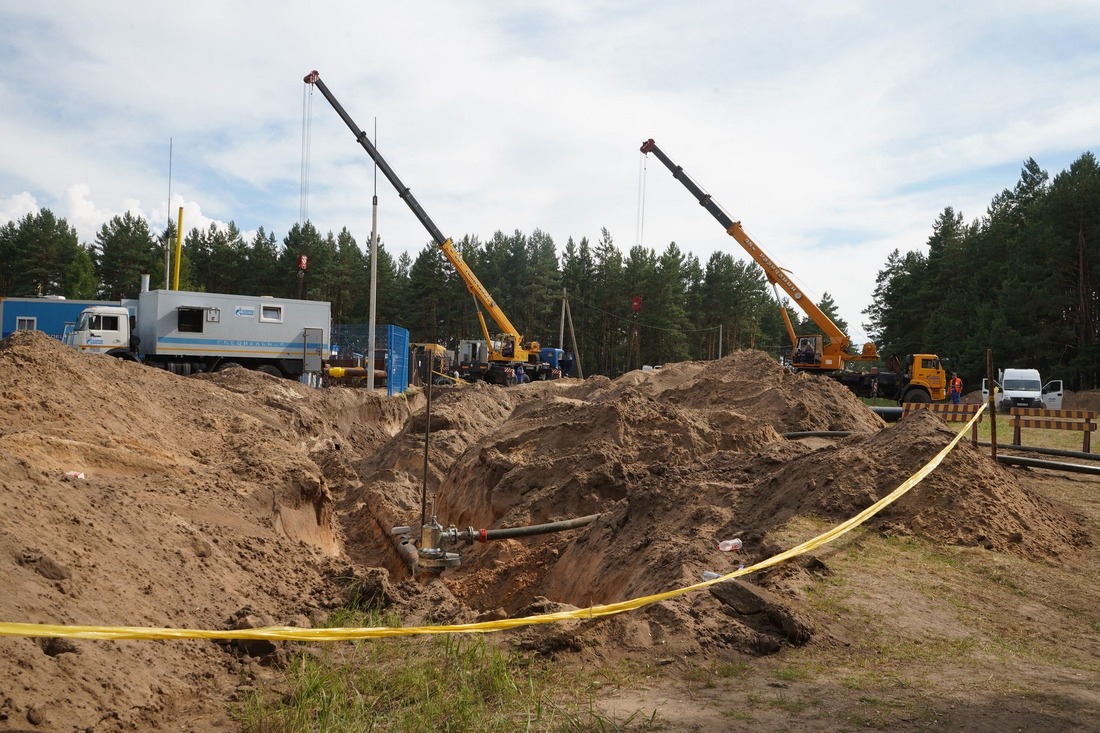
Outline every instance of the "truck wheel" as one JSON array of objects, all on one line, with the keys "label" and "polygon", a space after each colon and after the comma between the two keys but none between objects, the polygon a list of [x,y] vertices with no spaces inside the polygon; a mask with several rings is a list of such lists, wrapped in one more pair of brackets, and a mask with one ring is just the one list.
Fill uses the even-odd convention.
[{"label": "truck wheel", "polygon": [[219,372],[230,368],[237,367],[241,367],[240,363],[229,361],[223,361],[217,365],[217,367],[213,370]]},{"label": "truck wheel", "polygon": [[275,366],[266,364],[257,367],[256,371],[280,378],[284,377],[283,373]]},{"label": "truck wheel", "polygon": [[930,403],[931,399],[929,393],[923,390],[917,389],[911,391],[905,395],[903,402],[916,403]]}]

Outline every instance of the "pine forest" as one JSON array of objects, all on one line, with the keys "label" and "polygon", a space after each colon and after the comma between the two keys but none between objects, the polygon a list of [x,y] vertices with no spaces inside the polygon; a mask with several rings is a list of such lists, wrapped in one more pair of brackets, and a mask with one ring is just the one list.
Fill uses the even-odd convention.
[{"label": "pine forest", "polygon": [[[1032,158],[1024,163],[1017,183],[994,197],[983,216],[969,221],[948,205],[930,225],[930,235],[907,252],[893,250],[882,264],[861,326],[878,345],[880,354],[936,353],[971,386],[980,382],[990,348],[998,365],[1032,367],[1074,389],[1096,389],[1100,380],[1100,171],[1093,153],[1085,153],[1052,179]],[[558,243],[537,228],[531,232],[495,233],[487,240],[469,234],[453,244],[524,337],[573,351],[568,329],[562,345],[563,297],[567,297],[572,324],[585,375],[618,375],[643,365],[716,358],[735,349],[760,349],[780,359],[791,347],[780,306],[762,271],[733,240],[703,262],[671,242],[660,251],[640,246],[620,249],[605,228],[596,242],[585,238]],[[179,265],[179,289],[330,301],[333,324],[365,324],[369,317],[369,232],[358,240],[346,229],[322,234],[309,222],[294,225],[282,239],[261,227],[248,241],[234,224],[186,233]],[[154,288],[165,284],[164,246],[177,240],[174,228],[154,232],[146,220],[127,212],[102,226],[93,242],[80,242],[75,229],[46,208],[0,227],[0,297],[63,296],[67,298],[116,300],[137,297],[142,274],[149,274]],[[436,342],[452,348],[461,339],[481,338],[476,302],[437,246],[429,241],[414,258],[406,253],[394,259],[380,242],[377,266],[376,322],[408,328],[412,342]],[[784,297],[782,304],[800,334],[821,331]],[[827,289],[818,305],[847,334]],[[298,256],[308,257],[307,271],[298,277]]]}]

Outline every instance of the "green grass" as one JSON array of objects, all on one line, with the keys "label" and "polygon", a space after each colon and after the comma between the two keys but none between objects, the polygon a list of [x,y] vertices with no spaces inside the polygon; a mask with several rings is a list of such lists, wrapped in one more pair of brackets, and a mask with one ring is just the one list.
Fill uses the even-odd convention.
[{"label": "green grass", "polygon": [[[621,721],[601,714],[594,707],[594,693],[607,683],[616,684],[632,674],[632,670],[605,669],[566,673],[547,660],[522,654],[501,652],[479,634],[401,637],[304,647],[286,666],[279,681],[247,692],[232,710],[243,730],[255,733],[339,732],[440,731],[501,732],[518,730],[556,732],[589,731],[649,731],[662,729],[655,711],[647,716],[638,711]],[[343,608],[330,619],[331,625],[364,626],[394,625],[394,619]]]},{"label": "green grass", "polygon": [[[1083,451],[1084,432],[1075,430],[1053,430],[1029,428],[1021,428],[1021,445],[1025,446],[1051,448],[1060,450]],[[996,417],[998,446],[1008,446],[1014,442],[1014,434],[1009,415],[998,413]],[[979,441],[991,442],[991,422],[988,407],[983,416],[978,432]],[[1091,446],[1090,452],[1095,452],[1096,448]]]}]

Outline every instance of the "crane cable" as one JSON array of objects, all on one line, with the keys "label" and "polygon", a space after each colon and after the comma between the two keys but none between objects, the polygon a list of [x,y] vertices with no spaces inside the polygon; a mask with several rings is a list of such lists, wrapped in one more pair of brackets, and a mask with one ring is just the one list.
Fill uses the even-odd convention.
[{"label": "crane cable", "polygon": [[645,190],[648,156],[644,153],[640,154],[638,191],[636,233],[636,244],[641,246],[643,238],[644,222],[645,194]]},{"label": "crane cable", "polygon": [[308,218],[309,172],[310,165],[311,143],[313,85],[306,83],[303,86],[302,124],[300,202],[299,224],[303,224]]}]

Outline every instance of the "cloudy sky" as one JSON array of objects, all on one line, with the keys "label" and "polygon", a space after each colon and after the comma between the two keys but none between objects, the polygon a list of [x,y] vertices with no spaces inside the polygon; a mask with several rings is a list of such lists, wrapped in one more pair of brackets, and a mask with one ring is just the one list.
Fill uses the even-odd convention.
[{"label": "cloudy sky", "polygon": [[[1094,0],[905,2],[886,0],[783,1],[554,0],[387,3],[194,0],[186,5],[123,0],[58,0],[0,5],[0,146],[0,224],[46,207],[73,225],[87,244],[110,218],[128,210],[145,216],[159,232],[183,205],[185,230],[231,221],[248,234],[262,226],[280,240],[305,213],[323,233],[346,227],[364,247],[371,232],[372,162],[318,91],[310,95],[302,78],[314,68],[445,234],[452,237],[541,229],[562,248],[569,237],[597,242],[604,227],[624,253],[637,243],[661,252],[671,241],[705,261],[716,250],[747,256],[654,157],[642,158],[639,145],[651,137],[817,299],[831,293],[857,342],[877,274],[891,250],[922,250],[937,216],[949,205],[971,220],[983,215],[992,195],[1014,186],[1029,156],[1053,176],[1100,141],[1100,4]],[[430,238],[379,173],[379,234],[391,254],[417,253]]]}]

